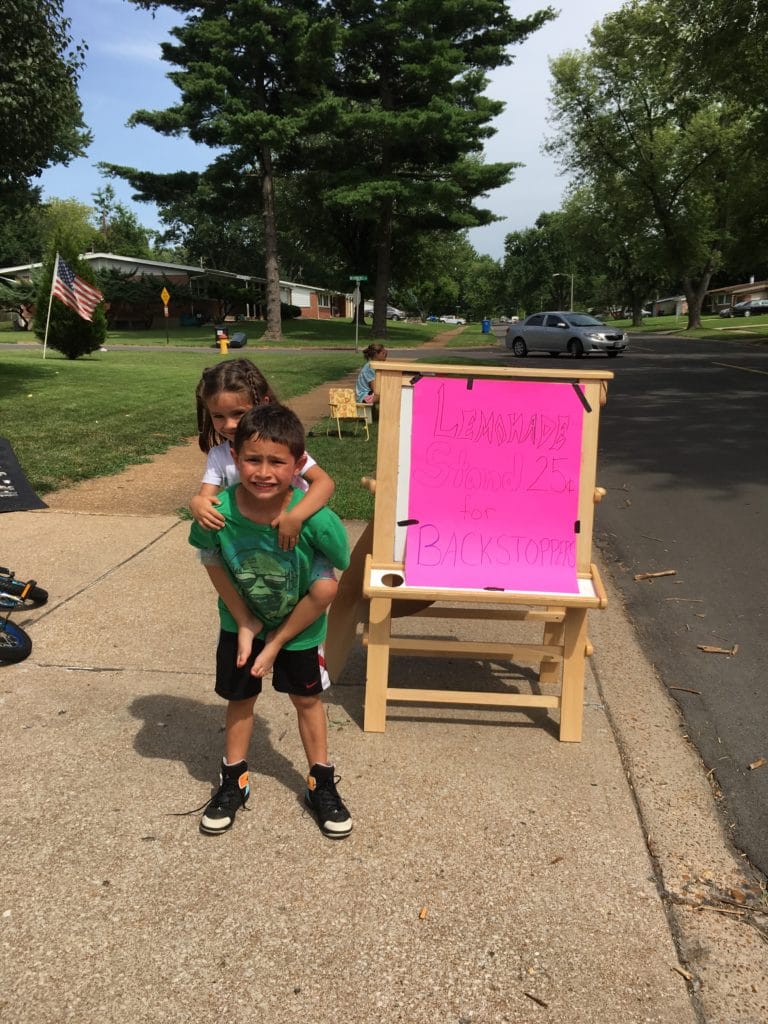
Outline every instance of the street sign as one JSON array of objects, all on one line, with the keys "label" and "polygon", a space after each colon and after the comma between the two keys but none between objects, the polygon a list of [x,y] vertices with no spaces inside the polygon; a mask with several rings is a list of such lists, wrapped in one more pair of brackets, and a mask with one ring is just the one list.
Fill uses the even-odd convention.
[{"label": "street sign", "polygon": [[361,294],[359,286],[356,286],[352,295],[352,300],[356,307],[359,303],[361,298]]},{"label": "street sign", "polygon": [[170,294],[165,286],[161,293],[161,298],[166,307],[170,298]]},{"label": "street sign", "polygon": [[368,279],[367,275],[350,275],[349,279],[352,281],[363,282],[367,281]]}]

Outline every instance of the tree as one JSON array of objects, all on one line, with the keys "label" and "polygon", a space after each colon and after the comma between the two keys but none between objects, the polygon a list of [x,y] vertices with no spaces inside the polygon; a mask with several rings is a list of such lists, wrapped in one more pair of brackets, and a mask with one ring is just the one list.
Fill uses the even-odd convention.
[{"label": "tree", "polygon": [[46,202],[40,202],[39,189],[21,186],[14,190],[18,198],[10,202],[10,190],[6,191],[5,217],[0,217],[0,250],[7,253],[4,263],[30,263],[41,260],[55,235],[62,234],[67,236],[79,252],[89,250],[93,236],[92,208],[73,199],[52,198]]},{"label": "tree", "polygon": [[[138,6],[146,8],[168,7],[185,14],[185,24],[172,30],[176,43],[162,43],[162,58],[177,68],[168,75],[181,92],[180,103],[163,111],[138,110],[131,119],[132,124],[145,124],[166,135],[188,134],[192,139],[221,151],[202,177],[226,208],[235,198],[239,211],[260,210],[263,218],[264,264],[267,300],[267,340],[281,339],[277,221],[275,212],[274,179],[281,156],[322,125],[322,84],[332,64],[335,23],[322,0],[299,0],[281,5],[265,0],[248,0],[200,5],[199,0],[133,0]],[[156,199],[163,186],[162,176],[154,176],[155,189],[148,191],[153,179],[145,175],[140,199]],[[112,168],[136,185],[142,177],[123,168]]]},{"label": "tree", "polygon": [[638,326],[642,321],[642,308],[652,298],[663,279],[664,253],[663,240],[646,204],[633,205],[630,195],[624,193],[622,202],[615,202],[619,185],[608,173],[602,181],[572,189],[557,216],[560,230],[566,240],[583,305],[602,311],[628,307],[632,310],[633,323]]},{"label": "tree", "polygon": [[91,245],[94,249],[137,258],[150,258],[149,231],[140,225],[137,216],[123,204],[117,201],[115,190],[110,183],[93,193],[97,230],[91,234]]},{"label": "tree", "polygon": [[453,231],[435,231],[421,233],[399,247],[395,254],[391,294],[396,304],[406,309],[418,311],[423,318],[431,314],[460,313],[475,320],[504,312],[505,302],[501,266],[492,257],[478,254],[467,238],[465,232]]},{"label": "tree", "polygon": [[508,311],[516,314],[524,312],[528,313],[550,306],[562,307],[570,304],[569,285],[555,274],[574,274],[574,283],[578,280],[580,295],[585,292],[583,269],[577,266],[573,241],[563,229],[563,214],[545,212],[540,214],[533,227],[508,234],[505,240],[505,257],[503,263],[503,276]]},{"label": "tree", "polygon": [[92,137],[84,126],[77,86],[85,55],[85,44],[74,44],[69,32],[70,22],[63,14],[64,0],[6,0],[0,25],[0,49],[3,65],[0,87],[0,196],[5,197],[6,190],[26,184],[50,165],[69,162],[73,157],[82,156]]},{"label": "tree", "polygon": [[17,186],[0,186],[0,265],[5,266],[31,263],[39,256],[43,249],[40,237],[40,226],[37,214],[40,202],[40,190],[25,183]]},{"label": "tree", "polygon": [[91,284],[95,284],[95,277],[91,267],[80,259],[77,244],[59,232],[54,238],[44,264],[37,291],[34,324],[34,331],[39,340],[44,341],[48,322],[47,346],[59,351],[68,359],[73,360],[98,350],[106,338],[107,324],[103,304],[99,304],[93,312],[91,321],[86,320],[56,298],[50,303],[50,321],[48,313],[56,255],[57,251],[77,276]]},{"label": "tree", "polygon": [[746,202],[754,159],[746,143],[752,118],[739,102],[698,87],[683,74],[687,57],[686,48],[663,2],[632,0],[593,29],[589,51],[566,53],[552,62],[554,122],[561,134],[550,142],[549,150],[578,183],[594,184],[627,211],[644,209],[663,242],[666,275],[681,282],[688,301],[688,328],[699,327],[702,302],[713,273],[723,263],[733,239],[728,230],[735,210]]},{"label": "tree", "polygon": [[343,27],[334,90],[337,97],[336,119],[327,135],[326,169],[329,176],[328,188],[321,192],[325,205],[368,221],[375,231],[375,290],[374,337],[386,335],[385,311],[393,273],[392,256],[399,236],[440,229],[461,229],[491,222],[495,216],[475,205],[476,199],[509,180],[514,163],[483,164],[479,159],[485,139],[494,133],[491,123],[504,105],[484,95],[488,70],[512,61],[506,47],[521,42],[554,15],[550,7],[522,19],[513,19],[504,0],[483,0],[469,5],[455,0],[437,5],[427,0],[336,0],[335,7]]},{"label": "tree", "polygon": [[[764,70],[768,62],[768,8],[763,0],[667,0],[663,14],[684,42],[687,58],[680,75],[698,82],[704,88],[712,88],[729,96],[752,104],[764,123],[768,120],[768,81]],[[764,151],[768,146],[768,141],[763,134],[762,143]]]},{"label": "tree", "polygon": [[90,249],[94,233],[93,218],[93,208],[72,198],[60,199],[55,197],[40,205],[36,213],[40,226],[40,236],[43,247],[41,253],[49,249],[57,237],[64,237],[75,250],[78,255]]}]

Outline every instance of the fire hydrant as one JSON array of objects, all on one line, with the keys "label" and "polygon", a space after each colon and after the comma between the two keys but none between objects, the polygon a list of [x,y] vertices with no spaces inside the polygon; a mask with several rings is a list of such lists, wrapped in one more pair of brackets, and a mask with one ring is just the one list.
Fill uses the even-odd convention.
[{"label": "fire hydrant", "polygon": [[226,331],[218,331],[218,339],[220,354],[225,355],[228,353],[229,344],[229,340]]}]

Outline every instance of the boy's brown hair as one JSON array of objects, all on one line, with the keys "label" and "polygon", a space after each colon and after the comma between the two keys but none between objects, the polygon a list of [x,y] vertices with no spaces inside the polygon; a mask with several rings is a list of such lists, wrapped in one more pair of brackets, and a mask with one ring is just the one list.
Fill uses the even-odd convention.
[{"label": "boy's brown hair", "polygon": [[268,441],[286,446],[297,461],[305,453],[305,432],[301,422],[293,411],[282,405],[270,403],[254,407],[243,415],[238,425],[233,442],[234,451],[239,453],[245,442],[255,436]]}]

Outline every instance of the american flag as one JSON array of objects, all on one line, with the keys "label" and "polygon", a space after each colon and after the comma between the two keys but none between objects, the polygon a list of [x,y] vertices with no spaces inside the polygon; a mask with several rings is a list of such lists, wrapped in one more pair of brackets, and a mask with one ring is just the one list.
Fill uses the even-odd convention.
[{"label": "american flag", "polygon": [[52,290],[52,294],[72,309],[82,318],[91,321],[94,309],[103,299],[103,294],[96,288],[75,274],[69,266],[58,254]]}]

